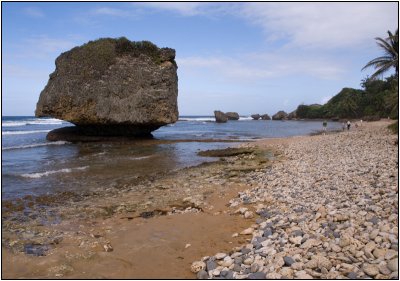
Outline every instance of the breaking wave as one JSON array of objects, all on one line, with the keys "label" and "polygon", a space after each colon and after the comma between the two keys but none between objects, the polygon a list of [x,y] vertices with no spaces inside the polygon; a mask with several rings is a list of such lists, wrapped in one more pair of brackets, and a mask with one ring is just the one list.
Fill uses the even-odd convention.
[{"label": "breaking wave", "polygon": [[39,178],[53,174],[60,173],[69,173],[73,171],[74,170],[84,170],[88,168],[90,166],[82,166],[84,167],[70,168],[66,168],[58,170],[53,170],[47,171],[40,173],[33,173],[23,174],[20,176],[27,178]]}]

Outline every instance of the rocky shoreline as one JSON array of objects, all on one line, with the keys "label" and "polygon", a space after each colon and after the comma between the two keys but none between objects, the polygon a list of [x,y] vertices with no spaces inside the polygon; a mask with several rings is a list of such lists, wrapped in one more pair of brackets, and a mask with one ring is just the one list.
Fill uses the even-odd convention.
[{"label": "rocky shoreline", "polygon": [[[276,149],[283,151],[282,161],[275,161],[271,168],[249,174],[242,180],[254,187],[239,193],[239,197],[230,200],[231,212],[249,219],[256,218],[255,223],[238,233],[233,233],[232,237],[246,237],[247,243],[228,252],[220,252],[210,256],[206,256],[191,265],[191,271],[197,274],[197,278],[202,279],[212,278],[217,279],[343,279],[398,279],[398,147],[396,143],[398,136],[390,134],[387,128],[388,122],[367,123],[357,130],[330,135],[294,138],[285,145],[278,143],[271,145]],[[269,146],[267,141],[257,143],[262,147]]]},{"label": "rocky shoreline", "polygon": [[[396,278],[398,274],[398,146],[394,143],[399,139],[386,129],[388,122],[368,123],[353,131],[323,135],[264,140],[242,145],[239,149],[202,152],[207,155],[220,157],[219,161],[143,179],[129,185],[96,192],[80,198],[65,196],[62,202],[44,209],[46,214],[31,212],[23,222],[3,212],[2,260],[3,278],[197,278],[236,279],[251,278]],[[47,222],[41,219],[47,214]]]}]

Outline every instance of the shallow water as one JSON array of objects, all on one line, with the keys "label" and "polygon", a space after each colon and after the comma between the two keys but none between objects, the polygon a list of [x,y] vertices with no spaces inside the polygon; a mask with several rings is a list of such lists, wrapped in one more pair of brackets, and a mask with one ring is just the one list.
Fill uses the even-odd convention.
[{"label": "shallow water", "polygon": [[[155,139],[162,140],[178,140],[171,143],[164,142],[145,141],[118,143],[90,143],[74,144],[62,141],[56,142],[48,142],[45,138],[48,131],[72,124],[56,119],[49,118],[19,117],[3,117],[2,124],[2,200],[14,200],[29,195],[37,196],[53,194],[66,191],[79,192],[89,191],[93,189],[118,187],[134,182],[138,177],[165,172],[199,164],[214,159],[197,156],[197,152],[201,150],[225,148],[236,143],[212,142],[192,142],[179,140],[247,140],[268,137],[283,137],[309,134],[322,128],[321,122],[307,121],[254,121],[247,117],[243,118],[239,121],[232,121],[222,124],[212,122],[213,118],[205,116],[183,117],[177,123],[162,127],[153,133]],[[330,122],[327,129],[336,129],[340,127],[339,123]]]}]

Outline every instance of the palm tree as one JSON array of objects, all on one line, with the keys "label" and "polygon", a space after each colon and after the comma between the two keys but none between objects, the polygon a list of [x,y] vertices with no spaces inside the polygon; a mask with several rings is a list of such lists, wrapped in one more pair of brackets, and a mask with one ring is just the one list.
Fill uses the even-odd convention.
[{"label": "palm tree", "polygon": [[393,66],[396,72],[396,76],[398,76],[399,66],[398,56],[399,44],[398,37],[399,39],[399,33],[398,28],[395,33],[396,34],[392,34],[389,30],[388,33],[389,36],[385,39],[379,38],[380,37],[375,38],[379,47],[384,51],[384,55],[380,57],[374,59],[367,63],[362,69],[363,70],[370,67],[375,67],[376,71],[371,77],[371,79],[374,79],[391,69]]}]

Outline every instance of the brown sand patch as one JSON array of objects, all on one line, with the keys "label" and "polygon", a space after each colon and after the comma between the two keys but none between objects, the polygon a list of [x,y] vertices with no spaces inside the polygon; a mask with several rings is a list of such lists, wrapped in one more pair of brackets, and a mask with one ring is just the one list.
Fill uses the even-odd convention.
[{"label": "brown sand patch", "polygon": [[[219,251],[229,252],[232,248],[246,242],[244,237],[232,238],[232,234],[240,231],[251,224],[253,220],[246,220],[236,215],[230,215],[226,206],[230,199],[236,196],[237,192],[247,187],[239,184],[230,187],[227,191],[213,192],[206,201],[215,208],[201,213],[193,213],[165,216],[159,216],[149,219],[138,218],[128,219],[122,215],[117,215],[107,219],[78,224],[71,222],[55,226],[61,228],[76,228],[76,236],[67,237],[45,257],[32,257],[22,253],[12,254],[7,249],[3,249],[2,256],[3,278],[113,278],[195,278],[194,274],[190,272],[190,264],[201,256],[212,255]],[[108,240],[113,248],[113,252],[105,252],[103,246]],[[80,244],[76,237],[86,237],[84,245]],[[185,248],[187,244],[191,245]]]}]

